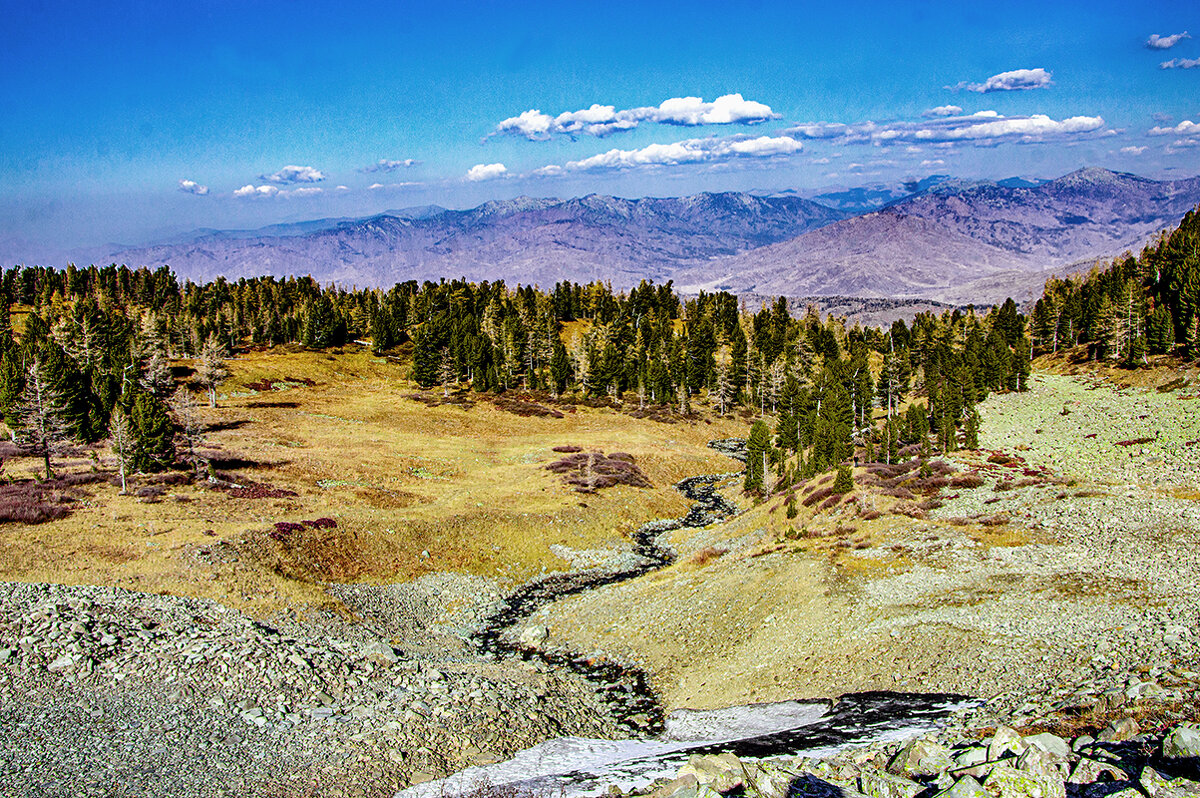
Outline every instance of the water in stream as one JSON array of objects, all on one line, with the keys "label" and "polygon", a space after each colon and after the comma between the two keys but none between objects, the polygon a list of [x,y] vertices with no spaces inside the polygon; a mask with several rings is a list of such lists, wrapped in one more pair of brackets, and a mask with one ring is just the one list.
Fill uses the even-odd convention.
[{"label": "water in stream", "polygon": [[[612,784],[627,790],[675,773],[691,754],[730,752],[742,757],[759,758],[802,753],[815,756],[848,745],[914,734],[933,727],[964,701],[961,696],[866,693],[844,696],[837,701],[789,701],[712,710],[678,710],[665,717],[644,671],[628,666],[571,655],[526,650],[506,634],[536,610],[559,598],[642,575],[672,563],[675,554],[658,542],[662,533],[681,528],[697,528],[731,518],[739,509],[717,492],[716,486],[737,473],[691,476],[674,486],[693,503],[684,517],[647,522],[634,536],[639,563],[620,571],[593,570],[551,575],[529,583],[510,596],[473,639],[483,650],[499,655],[535,656],[554,666],[569,668],[601,686],[618,716],[640,735],[623,740],[599,740],[574,737],[554,739],[521,752],[506,762],[470,768],[446,778],[399,791],[396,798],[441,798],[469,792],[481,785],[509,786],[541,795],[570,797],[600,793]],[[735,459],[745,462],[744,440],[730,439],[710,442],[710,446]]]}]

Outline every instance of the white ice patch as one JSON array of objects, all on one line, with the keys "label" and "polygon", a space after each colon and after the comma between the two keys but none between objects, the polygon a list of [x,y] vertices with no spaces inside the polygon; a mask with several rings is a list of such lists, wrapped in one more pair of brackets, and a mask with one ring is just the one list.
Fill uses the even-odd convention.
[{"label": "white ice patch", "polygon": [[666,718],[664,738],[645,740],[603,740],[572,737],[554,739],[525,750],[505,762],[468,768],[447,778],[413,786],[397,793],[395,798],[448,798],[470,792],[482,785],[515,787],[532,793],[567,798],[595,793],[616,785],[625,791],[652,783],[657,777],[674,775],[691,749],[800,728],[822,719],[829,704],[788,701],[711,710],[678,710]]},{"label": "white ice patch", "polygon": [[671,713],[665,721],[664,739],[693,742],[725,741],[749,738],[808,725],[822,718],[830,708],[828,703],[784,702],[756,704],[711,710],[681,709]]}]

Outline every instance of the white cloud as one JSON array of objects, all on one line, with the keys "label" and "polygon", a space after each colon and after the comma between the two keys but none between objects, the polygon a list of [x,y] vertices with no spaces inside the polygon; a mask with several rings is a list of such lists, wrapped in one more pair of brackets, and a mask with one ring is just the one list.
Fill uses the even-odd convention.
[{"label": "white cloud", "polygon": [[377,190],[385,188],[384,184],[376,182],[372,184],[367,187],[368,190]]},{"label": "white cloud", "polygon": [[203,196],[209,194],[209,187],[199,184],[195,181],[187,179],[182,179],[178,181],[179,189],[184,192],[199,196]]},{"label": "white cloud", "polygon": [[804,148],[801,142],[789,136],[772,136],[748,137],[739,137],[690,139],[668,144],[652,144],[639,149],[629,150],[614,149],[582,160],[567,162],[565,169],[571,171],[579,171],[634,168],[638,167],[726,161],[742,158],[762,158],[794,154]]},{"label": "white cloud", "polygon": [[286,197],[305,197],[312,196],[323,193],[323,189],[319,187],[301,187],[287,191],[281,191],[279,196]]},{"label": "white cloud", "polygon": [[1189,69],[1200,68],[1200,58],[1194,59],[1174,59],[1160,63],[1160,69]]},{"label": "white cloud", "polygon": [[1177,140],[1171,143],[1170,147],[1174,149],[1185,148],[1193,148],[1200,147],[1200,139],[1196,138],[1186,138]]},{"label": "white cloud", "polygon": [[1051,136],[1057,136],[1095,132],[1104,126],[1104,120],[1100,117],[1077,116],[1058,121],[1044,115],[1037,114],[1027,117],[1016,117],[999,119],[944,131],[922,130],[915,135],[919,139],[944,141],[951,140],[973,140],[1011,138],[1030,140]]},{"label": "white cloud", "polygon": [[926,110],[922,115],[926,117],[940,117],[961,115],[964,111],[961,107],[954,105],[945,105],[936,107]]},{"label": "white cloud", "polygon": [[336,191],[343,192],[350,191],[349,187],[345,185],[338,185],[335,189]]},{"label": "white cloud", "polygon": [[279,193],[279,189],[274,186],[266,185],[255,186],[250,183],[232,192],[235,197],[245,198],[248,197],[258,198],[275,196]]},{"label": "white cloud", "polygon": [[746,101],[740,93],[719,96],[713,103],[707,103],[698,97],[688,97],[668,99],[659,105],[657,109],[637,109],[647,112],[646,118],[658,122],[689,126],[716,124],[755,123],[778,117],[767,105],[754,101]]},{"label": "white cloud", "polygon": [[633,129],[643,122],[688,126],[741,124],[753,124],[780,117],[768,105],[752,100],[746,100],[739,92],[721,96],[709,103],[698,97],[678,97],[665,100],[660,105],[617,110],[615,106],[595,104],[586,109],[565,112],[552,116],[537,109],[531,109],[519,115],[501,121],[491,135],[506,134],[518,135],[531,140],[546,140],[555,135],[585,134],[600,137],[616,132]]},{"label": "white cloud", "polygon": [[920,165],[927,168],[937,166],[945,166],[945,161],[941,159],[926,159],[921,162]]},{"label": "white cloud", "polygon": [[503,163],[494,163],[492,164],[478,164],[470,168],[466,175],[466,180],[474,182],[488,180],[502,177],[506,175],[508,170]]},{"label": "white cloud", "polygon": [[1128,146],[1120,149],[1119,151],[1121,154],[1137,156],[1143,154],[1148,148],[1145,146]]},{"label": "white cloud", "polygon": [[1165,36],[1161,36],[1157,34],[1152,34],[1146,42],[1146,46],[1152,49],[1168,49],[1172,47],[1181,40],[1191,38],[1188,32],[1184,32]]},{"label": "white cloud", "polygon": [[1156,126],[1148,131],[1149,135],[1159,136],[1160,135],[1169,135],[1192,136],[1200,135],[1200,123],[1195,122],[1188,120],[1184,120],[1172,127],[1162,127]]},{"label": "white cloud", "polygon": [[963,89],[979,93],[987,93],[999,91],[1007,91],[1028,90],[1049,87],[1052,83],[1052,74],[1043,68],[1019,69],[1001,73],[992,76],[982,83],[972,83],[962,82],[953,87],[946,88]]},{"label": "white cloud", "polygon": [[993,111],[983,111],[967,116],[933,118],[918,122],[900,122],[878,123],[870,121],[854,124],[817,122],[799,125],[783,132],[803,138],[833,140],[853,144],[952,144],[958,142],[996,143],[1006,141],[1029,143],[1049,138],[1099,133],[1105,122],[1101,117],[1078,116],[1058,121],[1044,115],[1004,117]]},{"label": "white cloud", "polygon": [[260,175],[260,179],[271,183],[282,184],[307,183],[319,182],[325,179],[325,175],[320,171],[310,166],[287,165],[275,173]]},{"label": "white cloud", "polygon": [[555,119],[537,109],[531,109],[515,117],[511,117],[500,122],[493,133],[510,133],[520,135],[531,140],[536,140],[548,138]]},{"label": "white cloud", "polygon": [[358,171],[364,173],[391,172],[401,168],[409,168],[419,163],[411,158],[401,160],[381,159],[374,164],[362,168]]}]

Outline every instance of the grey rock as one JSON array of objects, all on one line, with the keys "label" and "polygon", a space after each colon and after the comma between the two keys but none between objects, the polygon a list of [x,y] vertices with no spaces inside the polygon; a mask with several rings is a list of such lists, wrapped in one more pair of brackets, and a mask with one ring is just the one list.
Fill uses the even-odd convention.
[{"label": "grey rock", "polygon": [[1144,767],[1139,777],[1138,783],[1149,798],[1193,798],[1200,795],[1200,783],[1181,778],[1167,779],[1151,767]]},{"label": "grey rock", "polygon": [[910,741],[895,754],[887,764],[887,771],[892,774],[907,777],[932,777],[953,767],[953,763],[948,749],[936,742],[927,738],[921,737]]},{"label": "grey rock", "polygon": [[1071,746],[1063,738],[1047,732],[1023,737],[1024,742],[1029,745],[1035,746],[1046,752],[1054,755],[1063,761],[1067,760],[1072,753]]},{"label": "grey rock", "polygon": [[958,779],[949,787],[935,794],[934,798],[987,798],[988,794],[977,779],[970,775],[964,775]]},{"label": "grey rock", "polygon": [[1200,728],[1192,724],[1186,724],[1175,727],[1162,741],[1162,755],[1166,758],[1191,758],[1200,757]]},{"label": "grey rock", "polygon": [[1100,742],[1121,742],[1129,739],[1140,733],[1140,727],[1133,718],[1127,716],[1113,720],[1099,735]]},{"label": "grey rock", "polygon": [[994,798],[1065,798],[1065,784],[1061,778],[1053,778],[1026,772],[1006,765],[995,765],[983,784],[985,791]]},{"label": "grey rock", "polygon": [[870,770],[863,770],[858,777],[858,788],[861,793],[872,798],[913,798],[924,790],[924,786],[909,779],[886,772]]},{"label": "grey rock", "polygon": [[1020,756],[1028,746],[1020,734],[1010,727],[1000,725],[988,743],[988,759],[993,761],[1001,759],[1009,755]]}]

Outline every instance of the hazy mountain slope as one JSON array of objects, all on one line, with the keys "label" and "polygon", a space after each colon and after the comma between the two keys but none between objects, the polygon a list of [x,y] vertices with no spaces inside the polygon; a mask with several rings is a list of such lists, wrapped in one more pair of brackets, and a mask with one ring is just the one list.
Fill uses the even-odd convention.
[{"label": "hazy mountain slope", "polygon": [[616,287],[633,285],[643,278],[664,280],[683,263],[741,252],[785,239],[845,217],[843,213],[799,197],[761,197],[738,193],[721,193],[679,198],[623,199],[593,195],[564,201],[526,198],[488,203],[466,211],[442,211],[410,219],[386,214],[342,223],[301,235],[244,237],[208,236],[187,243],[131,249],[116,254],[118,259],[134,265],[169,265],[189,279],[262,274],[311,274],[319,280],[366,285],[390,285],[401,280],[446,277],[547,284],[560,280],[611,280]]},{"label": "hazy mountain slope", "polygon": [[1200,178],[1165,182],[1091,167],[1034,187],[1010,187],[985,184],[950,194],[939,187],[897,205],[894,211],[937,221],[940,226],[1002,248],[1041,258],[1044,267],[1106,254],[1115,254],[1140,244],[1152,233],[1177,223],[1186,211],[1200,203]]},{"label": "hazy mountain slope", "polygon": [[730,291],[780,294],[919,297],[952,302],[990,302],[1037,292],[1049,273],[1065,273],[1099,258],[1138,248],[1158,231],[1176,224],[1186,211],[1200,203],[1200,179],[1159,181],[1097,169],[1085,169],[1039,185],[948,182],[877,212],[849,219],[771,246],[694,266],[676,274],[676,284],[683,290],[723,288]]},{"label": "hazy mountain slope", "polygon": [[676,283],[683,291],[722,290],[773,295],[802,296],[931,297],[943,290],[985,275],[1023,270],[1027,261],[1014,253],[941,228],[935,221],[883,211],[854,218],[803,235],[794,239],[676,273]]}]

